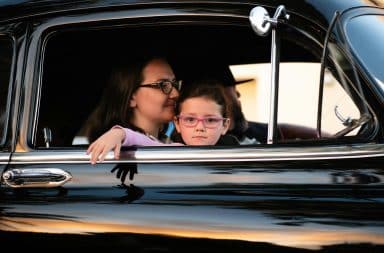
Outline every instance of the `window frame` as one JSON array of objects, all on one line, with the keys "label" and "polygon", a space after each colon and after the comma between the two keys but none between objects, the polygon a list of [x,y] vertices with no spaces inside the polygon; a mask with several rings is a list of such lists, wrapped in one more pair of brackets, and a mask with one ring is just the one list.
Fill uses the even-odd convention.
[{"label": "window frame", "polygon": [[[60,18],[48,20],[40,25],[36,27],[29,49],[30,54],[28,59],[38,62],[35,67],[35,71],[31,71],[36,75],[31,74],[26,76],[27,81],[34,80],[38,83],[37,87],[32,88],[28,86],[29,89],[41,89],[41,82],[42,64],[44,57],[44,52],[47,38],[53,33],[55,29],[66,26],[70,27],[71,25],[79,23],[82,25],[87,23],[94,24],[99,21],[108,24],[108,20],[101,19],[101,21],[94,17],[105,17],[106,13],[101,13],[99,14],[93,14],[77,17],[72,16],[67,18]],[[22,132],[20,140],[20,143],[33,149],[34,137],[36,133],[39,104],[40,96],[41,92],[39,90],[36,100],[36,104],[33,105],[29,111],[25,113],[32,121],[32,127],[28,127],[28,132]],[[121,16],[122,19],[128,22],[136,18],[143,18],[136,15],[130,17],[131,11],[121,12],[120,13],[129,13]],[[319,141],[314,143],[310,141],[310,145],[314,146],[328,144],[330,142],[321,142]],[[244,16],[240,17],[235,17],[239,20],[243,20],[245,23],[249,16]],[[308,142],[303,142],[298,146],[307,146]],[[119,18],[113,18],[112,22],[117,22]],[[69,147],[71,151],[80,147]],[[228,15],[228,21],[234,18],[232,16]],[[181,12],[177,12],[174,16],[179,16]],[[36,58],[33,57],[33,52],[36,52]],[[189,17],[191,14],[187,12],[186,16]],[[305,34],[304,30],[299,32]],[[222,20],[223,16],[218,15]],[[148,147],[142,147],[141,149],[145,149]],[[58,148],[64,150],[68,148]],[[26,123],[24,122],[24,128]],[[27,140],[24,143],[23,140]],[[83,147],[79,148],[83,150]],[[282,145],[277,145],[278,147]],[[270,146],[274,147],[275,145]],[[227,149],[231,150],[232,148]]]}]

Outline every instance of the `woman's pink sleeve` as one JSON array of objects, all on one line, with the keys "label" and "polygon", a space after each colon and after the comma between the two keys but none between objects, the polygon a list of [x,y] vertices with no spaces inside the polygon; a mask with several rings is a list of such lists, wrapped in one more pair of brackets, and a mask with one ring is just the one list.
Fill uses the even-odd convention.
[{"label": "woman's pink sleeve", "polygon": [[132,130],[128,128],[121,128],[124,130],[125,134],[125,138],[123,144],[122,142],[122,146],[157,146],[164,145],[164,144],[158,141],[154,140],[147,136],[143,134]]},{"label": "woman's pink sleeve", "polygon": [[112,128],[119,128],[125,131],[125,138],[122,144],[122,146],[160,146],[169,145],[180,146],[184,144],[178,143],[172,143],[166,144],[161,142],[157,140],[151,139],[150,137],[138,132],[132,130],[128,128],[124,128],[120,126],[115,126]]}]

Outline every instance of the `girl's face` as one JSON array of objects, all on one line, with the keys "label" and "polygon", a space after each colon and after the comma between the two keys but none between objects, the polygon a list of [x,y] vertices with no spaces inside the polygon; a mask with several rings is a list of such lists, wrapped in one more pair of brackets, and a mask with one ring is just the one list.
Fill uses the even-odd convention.
[{"label": "girl's face", "polygon": [[[142,87],[137,90],[132,97],[129,105],[133,108],[134,114],[133,123],[137,126],[149,132],[153,129],[158,127],[162,124],[166,123],[172,120],[174,116],[175,103],[179,95],[179,91],[175,88],[168,94],[164,94],[161,89],[159,89],[148,87]],[[160,81],[167,80],[172,81],[176,79],[172,69],[168,63],[161,59],[155,59],[150,61],[143,70],[143,81],[141,85],[148,84],[157,83]]]},{"label": "girl's face", "polygon": [[227,132],[229,125],[229,119],[223,119],[221,111],[221,106],[211,99],[204,97],[195,97],[186,99],[183,103],[180,104],[180,113],[179,118],[174,120],[176,129],[180,134],[186,145],[215,145],[221,136]]}]

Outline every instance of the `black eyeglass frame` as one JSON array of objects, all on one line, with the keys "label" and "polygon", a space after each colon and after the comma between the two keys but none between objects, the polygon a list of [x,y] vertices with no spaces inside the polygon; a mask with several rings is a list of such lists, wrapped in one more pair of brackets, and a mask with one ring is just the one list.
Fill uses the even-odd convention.
[{"label": "black eyeglass frame", "polygon": [[[171,93],[173,89],[174,88],[180,92],[183,82],[182,80],[172,80],[174,81],[166,80],[161,80],[161,81],[153,83],[145,84],[140,85],[138,88],[143,87],[147,87],[157,89],[161,89],[162,92],[167,95]],[[169,85],[167,87],[167,84],[171,84]]]}]

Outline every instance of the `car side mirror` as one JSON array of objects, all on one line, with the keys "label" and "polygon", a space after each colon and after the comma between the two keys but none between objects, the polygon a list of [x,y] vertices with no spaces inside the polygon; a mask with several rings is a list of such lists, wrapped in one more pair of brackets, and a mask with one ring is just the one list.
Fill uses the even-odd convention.
[{"label": "car side mirror", "polygon": [[270,17],[266,9],[260,6],[257,6],[252,9],[250,13],[249,18],[252,28],[257,34],[261,36],[266,36],[272,30],[271,47],[271,73],[270,104],[267,143],[272,144],[276,142],[277,131],[278,99],[279,75],[280,53],[280,36],[277,30],[279,23],[287,21],[289,18],[289,14],[286,13],[285,5],[280,5],[276,10],[272,19]]},{"label": "car side mirror", "polygon": [[284,6],[280,5],[276,10],[276,11],[273,18],[270,17],[267,11],[264,7],[258,6],[255,7],[251,10],[249,18],[252,28],[259,36],[264,36],[268,35],[271,30],[272,24],[275,28],[278,22],[277,18],[283,17],[283,19],[288,20],[289,18],[289,14],[287,14]]}]

